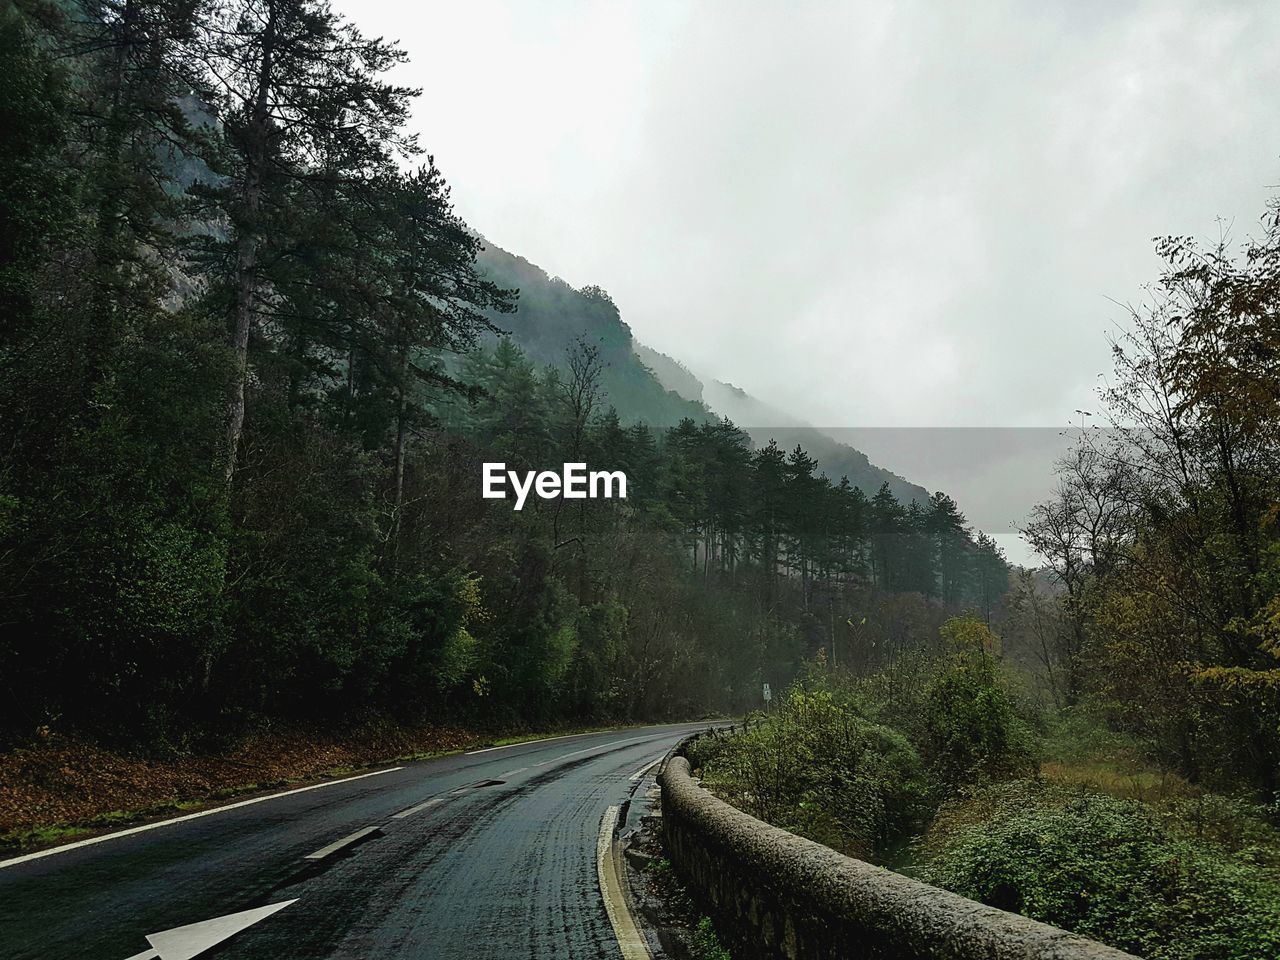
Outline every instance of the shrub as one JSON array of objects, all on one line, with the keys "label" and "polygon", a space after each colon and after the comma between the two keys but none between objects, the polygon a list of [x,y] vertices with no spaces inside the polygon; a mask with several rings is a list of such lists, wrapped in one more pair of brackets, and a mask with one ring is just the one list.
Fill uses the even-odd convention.
[{"label": "shrub", "polygon": [[1258,857],[1186,835],[1151,807],[1136,801],[1082,793],[1023,780],[981,789],[944,807],[919,848],[924,860],[920,877],[971,898],[1088,936],[1154,960],[1271,960],[1280,955],[1280,873],[1256,862]]},{"label": "shrub", "polygon": [[849,854],[870,859],[882,858],[887,848],[917,821],[925,793],[918,756],[904,735],[871,722],[831,692],[794,687],[783,697],[775,714],[760,718],[744,733],[699,741],[690,760],[702,767],[705,785],[729,802],[769,822]]},{"label": "shrub", "polygon": [[992,649],[996,643],[984,624],[972,618],[955,618],[944,625],[943,633],[952,643],[954,654],[926,689],[918,743],[932,779],[944,793],[968,783],[1026,775],[1034,771],[1038,750],[1037,738],[1030,726],[1019,713],[1000,673]]},{"label": "shrub", "polygon": [[1090,792],[1149,802],[1164,802],[1173,798],[1199,796],[1203,791],[1174,772],[1162,767],[1153,760],[1141,741],[1130,734],[1114,730],[1106,724],[1103,706],[1084,702],[1060,712],[1050,724],[1040,776],[1046,780]]},{"label": "shrub", "polygon": [[695,928],[691,931],[689,947],[692,960],[732,960],[731,954],[722,944],[709,917],[702,917]]}]

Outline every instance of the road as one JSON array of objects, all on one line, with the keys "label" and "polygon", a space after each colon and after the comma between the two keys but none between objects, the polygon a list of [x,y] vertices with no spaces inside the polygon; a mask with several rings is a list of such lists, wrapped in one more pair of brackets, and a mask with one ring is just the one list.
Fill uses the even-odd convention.
[{"label": "road", "polygon": [[156,938],[165,931],[259,908],[252,924],[198,956],[222,960],[387,957],[482,960],[486,958],[621,958],[620,950],[602,899],[596,860],[598,834],[607,808],[624,802],[637,783],[631,778],[699,724],[628,729],[520,744],[422,762],[228,808],[0,867],[0,958],[126,960],[190,956],[217,926]]}]

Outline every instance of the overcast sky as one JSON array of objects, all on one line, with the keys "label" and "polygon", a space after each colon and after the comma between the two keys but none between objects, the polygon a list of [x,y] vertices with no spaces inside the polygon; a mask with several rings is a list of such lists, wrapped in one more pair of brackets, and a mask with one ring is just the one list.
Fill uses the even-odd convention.
[{"label": "overcast sky", "polygon": [[1253,231],[1280,174],[1280,3],[964,2],[788,3],[638,0],[633,3],[343,0],[337,4],[368,32],[399,38],[413,60],[399,78],[424,89],[413,122],[453,186],[457,210],[485,236],[579,286],[594,282],[609,290],[640,340],[820,426],[1061,426],[1094,404],[1092,390],[1109,363],[1105,334],[1124,314],[1111,300],[1134,300],[1157,271],[1150,238],[1167,232],[1215,238],[1225,217],[1238,237]]}]

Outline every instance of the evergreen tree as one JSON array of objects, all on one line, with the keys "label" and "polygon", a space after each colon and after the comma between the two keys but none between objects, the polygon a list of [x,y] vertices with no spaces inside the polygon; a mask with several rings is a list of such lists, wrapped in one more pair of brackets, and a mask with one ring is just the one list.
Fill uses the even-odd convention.
[{"label": "evergreen tree", "polygon": [[933,550],[933,566],[937,574],[938,594],[947,607],[958,607],[965,596],[969,578],[970,540],[965,518],[952,498],[939,491],[932,496],[928,505],[927,527]]},{"label": "evergreen tree", "polygon": [[906,539],[909,534],[906,511],[902,507],[885,482],[870,501],[870,536],[873,580],[881,589],[890,590],[901,589],[906,582],[907,576],[904,568]]},{"label": "evergreen tree", "polygon": [[763,591],[766,604],[772,601],[775,592],[785,533],[786,513],[786,456],[772,440],[768,445],[757,450],[753,462],[751,494],[751,519],[754,532],[754,556],[763,578]]},{"label": "evergreen tree", "polygon": [[224,134],[214,165],[221,178],[205,190],[229,222],[227,241],[215,245],[226,284],[233,369],[227,405],[225,475],[229,485],[235,472],[245,414],[250,344],[257,321],[273,305],[275,272],[304,247],[296,231],[296,203],[327,198],[335,175],[357,185],[389,175],[395,153],[413,151],[413,140],[400,132],[413,91],[386,83],[381,76],[404,57],[395,46],[367,37],[316,0],[224,0],[214,8],[196,50],[207,94],[219,108]]}]

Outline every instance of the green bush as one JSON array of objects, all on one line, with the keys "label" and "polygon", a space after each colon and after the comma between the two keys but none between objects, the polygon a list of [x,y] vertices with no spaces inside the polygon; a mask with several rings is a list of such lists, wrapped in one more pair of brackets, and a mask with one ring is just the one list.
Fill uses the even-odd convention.
[{"label": "green bush", "polygon": [[1156,807],[1156,812],[1171,831],[1193,840],[1210,843],[1228,849],[1241,861],[1280,869],[1280,830],[1268,819],[1274,815],[1271,809],[1246,800],[1213,794],[1204,794],[1193,797],[1175,798]]},{"label": "green bush", "polygon": [[731,954],[722,944],[715,930],[711,920],[707,917],[702,917],[691,933],[689,948],[693,960],[732,960]]},{"label": "green bush", "polygon": [[983,788],[944,807],[919,848],[925,860],[918,874],[925,880],[971,898],[1085,935],[1153,960],[1272,960],[1280,955],[1280,872],[1259,863],[1257,855],[1193,836],[1151,807],[1136,801],[1073,791],[1024,780]]},{"label": "green bush", "polygon": [[925,792],[919,759],[912,745],[898,731],[868,721],[850,704],[828,691],[796,687],[787,692],[774,715],[759,718],[745,733],[699,741],[690,759],[703,768],[704,784],[729,802],[769,822],[849,854],[868,859],[882,859],[889,846],[918,821]]},{"label": "green bush", "polygon": [[1038,753],[1038,737],[1020,714],[999,670],[999,662],[992,651],[996,641],[984,624],[972,618],[954,618],[943,627],[943,633],[950,641],[955,651],[942,670],[936,674],[925,691],[923,714],[919,722],[918,746],[929,768],[930,778],[944,794],[963,784],[1016,777],[1034,772]]}]

